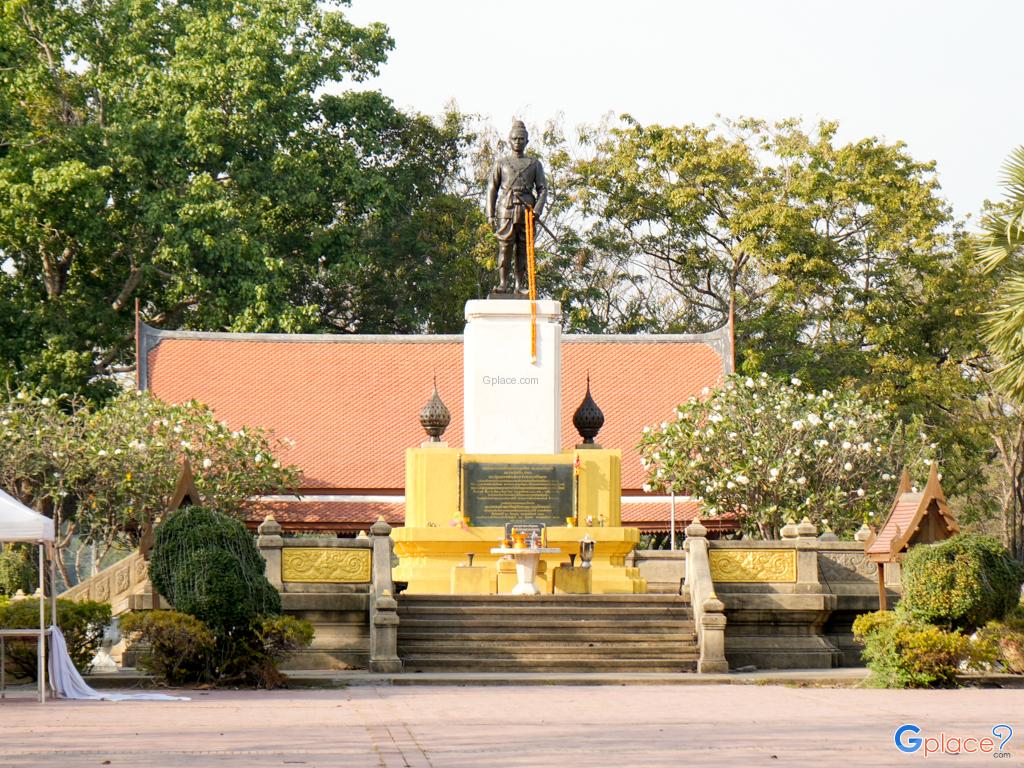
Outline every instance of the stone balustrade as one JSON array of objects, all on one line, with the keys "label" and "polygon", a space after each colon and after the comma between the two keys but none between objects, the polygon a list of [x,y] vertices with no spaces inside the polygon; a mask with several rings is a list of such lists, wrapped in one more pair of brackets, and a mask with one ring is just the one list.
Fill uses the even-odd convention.
[{"label": "stone balustrade", "polygon": [[[706,541],[709,567],[715,593],[723,603],[728,623],[725,644],[730,667],[755,666],[761,668],[817,668],[860,665],[860,652],[852,637],[851,624],[858,614],[878,610],[876,566],[865,557],[861,541],[841,541],[829,531],[819,536],[817,527],[805,518],[801,523],[789,523],[781,530],[781,541],[727,540]],[[898,599],[898,582],[889,581],[893,600]]]},{"label": "stone balustrade", "polygon": [[280,525],[271,515],[259,526],[257,544],[265,560],[267,579],[281,592],[283,609],[312,621],[317,631],[312,650],[298,654],[288,666],[330,666],[332,661],[382,672],[397,671],[402,667],[397,655],[398,614],[391,574],[393,545],[390,536],[391,528],[381,519],[372,527],[369,536],[345,539],[329,537],[283,538]]},{"label": "stone balustrade", "polygon": [[[154,608],[159,599],[154,594],[148,578],[148,561],[137,551],[100,571],[62,593],[59,598],[78,602],[89,600],[110,603],[114,617],[129,611]],[[162,607],[167,607],[166,603],[161,601]]]},{"label": "stone balustrade", "polygon": [[269,515],[258,528],[257,545],[266,563],[266,578],[283,594],[291,592],[368,592],[372,574],[371,540],[367,537],[343,539],[332,537],[296,538],[282,538],[280,525]]}]

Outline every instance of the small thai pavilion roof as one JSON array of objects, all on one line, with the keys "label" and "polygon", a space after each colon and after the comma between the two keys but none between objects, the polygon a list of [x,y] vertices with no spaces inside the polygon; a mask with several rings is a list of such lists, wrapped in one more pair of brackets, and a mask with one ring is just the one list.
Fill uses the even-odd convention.
[{"label": "small thai pavilion roof", "polygon": [[909,473],[904,468],[896,498],[886,521],[878,533],[865,542],[865,553],[869,559],[877,563],[897,562],[910,545],[921,543],[933,543],[947,538],[959,532],[959,526],[949,507],[939,480],[937,463],[932,462],[927,484],[922,491],[916,492],[912,489]]},{"label": "small thai pavilion roof", "polygon": [[[191,464],[187,456],[182,456],[180,464],[179,476],[174,490],[166,509],[166,513],[191,505],[202,506],[202,499],[197,489]],[[144,526],[138,550],[148,559],[151,550],[155,542],[155,528],[153,522],[147,522]]]}]

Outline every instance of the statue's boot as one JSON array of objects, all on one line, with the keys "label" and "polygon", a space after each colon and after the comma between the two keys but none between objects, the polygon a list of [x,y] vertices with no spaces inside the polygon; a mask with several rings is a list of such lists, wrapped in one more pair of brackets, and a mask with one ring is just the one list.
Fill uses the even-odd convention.
[{"label": "statue's boot", "polygon": [[529,282],[527,272],[524,270],[517,270],[516,279],[518,293],[528,295],[529,293]]},{"label": "statue's boot", "polygon": [[510,292],[508,277],[507,271],[499,269],[499,281],[494,290],[495,293],[506,293]]},{"label": "statue's boot", "polygon": [[517,288],[517,293],[521,295],[529,295],[529,290],[528,269],[525,243],[515,251],[515,268]]},{"label": "statue's boot", "polygon": [[499,263],[498,267],[499,277],[499,282],[495,289],[495,293],[506,293],[511,292],[510,281],[512,271],[511,266],[513,254],[513,244],[509,244],[501,243],[499,251]]}]

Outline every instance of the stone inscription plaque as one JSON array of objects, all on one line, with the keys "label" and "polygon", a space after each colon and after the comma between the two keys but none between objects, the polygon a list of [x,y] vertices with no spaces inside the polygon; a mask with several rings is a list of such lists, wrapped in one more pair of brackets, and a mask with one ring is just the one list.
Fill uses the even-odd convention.
[{"label": "stone inscription plaque", "polygon": [[507,523],[543,523],[550,527],[565,526],[565,519],[573,515],[573,470],[570,464],[523,464],[480,462],[464,462],[463,467],[463,514],[469,518],[472,526],[490,526],[503,527]]}]

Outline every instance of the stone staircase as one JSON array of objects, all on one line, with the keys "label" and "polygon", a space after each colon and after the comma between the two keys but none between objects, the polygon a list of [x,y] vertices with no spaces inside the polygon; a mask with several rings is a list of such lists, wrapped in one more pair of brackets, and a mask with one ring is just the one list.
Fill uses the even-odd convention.
[{"label": "stone staircase", "polygon": [[399,604],[398,650],[406,671],[545,672],[695,672],[699,655],[689,595],[564,595],[512,596],[400,595]]}]

